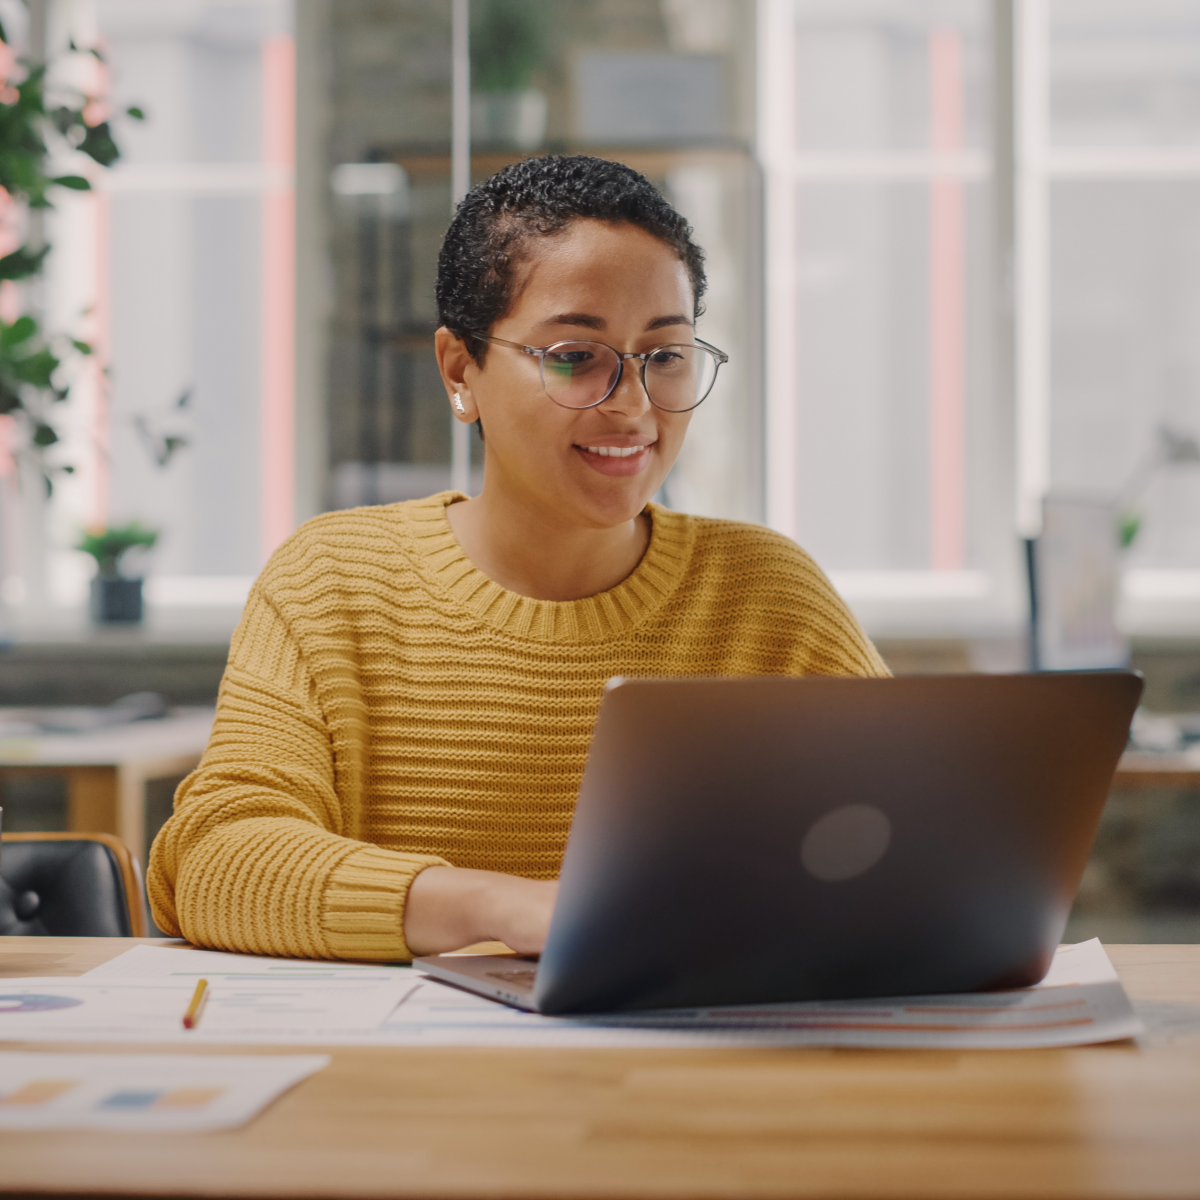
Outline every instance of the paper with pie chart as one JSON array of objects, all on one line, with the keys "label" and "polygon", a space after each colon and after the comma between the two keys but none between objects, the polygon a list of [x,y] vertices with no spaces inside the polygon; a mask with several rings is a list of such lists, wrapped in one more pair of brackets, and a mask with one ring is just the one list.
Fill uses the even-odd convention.
[{"label": "paper with pie chart", "polygon": [[0,1052],[0,1130],[90,1129],[147,1132],[187,1132],[237,1127],[247,1122],[279,1095],[328,1064],[328,1055],[221,1056],[217,1055],[87,1054]]},{"label": "paper with pie chart", "polygon": [[145,979],[93,977],[16,978],[0,981],[0,1041],[206,1042],[315,1044],[373,1032],[394,1010],[410,984],[398,973],[381,977],[317,979],[226,978],[212,983],[199,1028],[185,1031],[181,1023],[197,982],[194,977]]}]

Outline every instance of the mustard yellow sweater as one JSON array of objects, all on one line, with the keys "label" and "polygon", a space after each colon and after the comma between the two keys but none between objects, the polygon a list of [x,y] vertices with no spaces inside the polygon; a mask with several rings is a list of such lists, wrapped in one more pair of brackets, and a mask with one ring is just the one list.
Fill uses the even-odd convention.
[{"label": "mustard yellow sweater", "polygon": [[885,675],[888,669],[821,572],[796,544],[764,528],[679,514],[653,505],[651,543],[635,572],[609,592],[574,602],[538,601],[507,592],[472,566],[448,526],[444,506],[462,497],[449,492],[426,500],[327,514],[307,523],[277,551],[253,588],[231,646],[213,733],[202,763],[177,790],[175,811],[151,848],[148,883],[154,918],[162,929],[208,947],[284,956],[403,960],[410,955],[402,933],[406,888],[425,865],[444,863],[549,879],[557,876],[603,685],[614,675],[813,674]]}]

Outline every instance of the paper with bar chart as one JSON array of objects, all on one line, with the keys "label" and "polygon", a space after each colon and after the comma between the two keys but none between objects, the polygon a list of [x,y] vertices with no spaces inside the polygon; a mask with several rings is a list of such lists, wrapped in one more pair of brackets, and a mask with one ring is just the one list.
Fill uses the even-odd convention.
[{"label": "paper with bar chart", "polygon": [[582,1018],[548,1018],[515,1010],[427,979],[415,982],[399,1007],[380,1028],[392,1044],[519,1046],[830,1046],[874,1048],[1032,1048],[1094,1043],[1133,1037],[1145,1031],[1098,939],[1078,945],[1060,948],[1045,980],[1038,987],[1007,992],[671,1010]]},{"label": "paper with bar chart", "polygon": [[[1049,974],[1038,987],[994,993],[684,1009],[584,1017],[548,1017],[519,1011],[441,983],[409,967],[370,967],[267,959],[164,947],[138,947],[78,979],[8,980],[0,987],[0,1039],[331,1045],[433,1045],[607,1047],[736,1046],[831,1046],[943,1048],[1016,1048],[1086,1044],[1136,1036],[1144,1031],[1102,946],[1095,940],[1059,949]],[[208,1007],[198,1029],[184,1031],[180,1022],[200,972],[210,983]]]},{"label": "paper with bar chart", "polygon": [[188,1132],[236,1127],[246,1123],[279,1095],[328,1064],[328,1055],[217,1056],[137,1054],[110,1055],[0,1052],[0,1130],[92,1129],[139,1132]]}]

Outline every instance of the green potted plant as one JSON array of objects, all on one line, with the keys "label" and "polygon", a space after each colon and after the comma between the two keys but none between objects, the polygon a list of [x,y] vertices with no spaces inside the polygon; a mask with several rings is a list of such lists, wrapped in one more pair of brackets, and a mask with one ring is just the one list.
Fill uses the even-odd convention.
[{"label": "green potted plant", "polygon": [[[0,189],[28,208],[25,242],[0,258],[0,281],[31,282],[42,277],[50,250],[39,213],[52,207],[50,196],[56,187],[85,192],[93,186],[83,175],[51,173],[52,161],[73,150],[103,169],[111,166],[121,157],[108,121],[95,115],[101,109],[95,97],[60,87],[46,88],[47,65],[21,59],[14,79],[0,79]],[[15,416],[21,435],[17,453],[36,460],[50,492],[54,473],[72,471],[70,465],[52,464],[44,453],[59,441],[52,409],[69,395],[59,370],[72,357],[91,354],[92,346],[66,334],[48,334],[28,310],[9,323],[0,319],[0,413]],[[100,52],[71,44],[66,56],[93,56],[102,60]],[[136,120],[145,119],[141,108],[129,107],[125,114]],[[27,291],[21,297],[22,307],[28,307],[35,294]],[[8,43],[8,34],[0,23],[0,41]]]},{"label": "green potted plant", "polygon": [[548,111],[546,94],[531,85],[534,74],[540,64],[545,46],[546,11],[536,0],[479,0],[472,8],[471,53],[472,89],[471,123],[473,140],[484,145],[498,145],[527,150],[537,149],[544,141]]},{"label": "green potted plant", "polygon": [[121,562],[127,552],[135,547],[152,548],[159,537],[157,532],[134,521],[122,526],[84,532],[76,547],[96,558],[98,570],[91,582],[90,597],[90,612],[93,622],[100,624],[141,622],[143,615],[142,577],[125,577],[121,571]]}]

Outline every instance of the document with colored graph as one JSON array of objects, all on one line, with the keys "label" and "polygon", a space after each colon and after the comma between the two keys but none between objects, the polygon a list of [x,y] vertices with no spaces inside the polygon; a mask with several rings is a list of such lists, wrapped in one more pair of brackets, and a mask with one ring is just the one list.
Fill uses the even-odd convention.
[{"label": "document with colored graph", "polygon": [[[549,1017],[517,1010],[436,981],[411,967],[372,967],[266,959],[176,948],[138,946],[99,970],[75,979],[9,979],[0,984],[0,1041],[74,1041],[207,1044],[548,1046],[599,1047],[837,1046],[911,1048],[1018,1048],[1074,1045],[1136,1037],[1144,1030],[1103,947],[1097,940],[1060,948],[1046,978],[1037,987],[1000,992],[645,1011],[604,1016]],[[181,1023],[200,973],[209,982],[209,1001],[197,1029],[184,1030]]]},{"label": "document with colored graph", "polygon": [[236,1127],[247,1122],[278,1096],[329,1063],[327,1055],[216,1056],[137,1054],[112,1055],[0,1052],[0,1130],[91,1129],[153,1133],[200,1131]]}]

